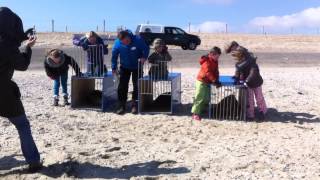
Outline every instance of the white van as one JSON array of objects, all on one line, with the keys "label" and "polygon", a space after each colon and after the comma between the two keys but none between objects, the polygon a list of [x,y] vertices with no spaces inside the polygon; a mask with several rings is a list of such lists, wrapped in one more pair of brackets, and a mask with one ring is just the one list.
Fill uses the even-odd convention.
[{"label": "white van", "polygon": [[138,25],[136,30],[136,34],[143,33],[163,33],[164,31],[164,26],[160,25],[145,24],[142,24]]}]

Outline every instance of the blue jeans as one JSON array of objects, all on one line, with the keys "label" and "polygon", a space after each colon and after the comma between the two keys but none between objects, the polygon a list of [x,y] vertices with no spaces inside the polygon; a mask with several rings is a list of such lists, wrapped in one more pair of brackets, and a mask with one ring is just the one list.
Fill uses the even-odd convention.
[{"label": "blue jeans", "polygon": [[9,118],[10,122],[13,123],[18,131],[22,152],[28,164],[32,163],[36,163],[40,162],[40,155],[37,148],[32,136],[31,131],[30,125],[26,115],[24,115],[17,117],[13,118]]},{"label": "blue jeans", "polygon": [[62,87],[62,91],[64,96],[68,96],[67,82],[68,80],[68,75],[67,73],[65,74],[60,76],[56,79],[54,81],[54,89],[53,87],[54,92],[54,96],[59,96],[59,94],[60,84]]}]

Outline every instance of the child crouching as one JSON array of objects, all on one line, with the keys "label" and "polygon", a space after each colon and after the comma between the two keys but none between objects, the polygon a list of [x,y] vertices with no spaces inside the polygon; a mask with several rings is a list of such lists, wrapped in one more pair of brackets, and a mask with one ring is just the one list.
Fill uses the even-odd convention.
[{"label": "child crouching", "polygon": [[210,91],[211,87],[209,87],[213,84],[220,88],[221,84],[219,81],[219,70],[218,61],[221,54],[221,49],[217,47],[213,47],[210,51],[208,55],[201,57],[200,62],[201,68],[197,78],[196,85],[196,92],[193,106],[191,111],[193,114],[192,116],[193,120],[201,121],[201,115],[206,105],[208,105],[210,101]]},{"label": "child crouching", "polygon": [[64,101],[64,105],[69,105],[68,98],[69,97],[67,88],[68,74],[69,66],[72,66],[77,76],[80,76],[81,74],[80,68],[74,59],[66,54],[62,51],[58,49],[53,49],[48,52],[46,57],[45,58],[44,65],[47,76],[54,80],[54,101],[53,105],[58,107],[59,103],[59,94],[60,84],[62,87],[62,89]]}]

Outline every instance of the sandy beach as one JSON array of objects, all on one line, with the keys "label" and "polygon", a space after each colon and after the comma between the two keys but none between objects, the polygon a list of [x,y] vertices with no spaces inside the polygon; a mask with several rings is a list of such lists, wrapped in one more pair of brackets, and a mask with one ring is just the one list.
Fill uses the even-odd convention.
[{"label": "sandy beach", "polygon": [[[47,79],[42,71],[31,71],[27,73],[16,73],[15,78],[22,89],[23,101],[32,125],[32,129],[46,167],[39,173],[31,175],[23,173],[20,169],[24,165],[19,146],[16,129],[6,120],[1,119],[0,145],[2,157],[0,161],[0,179],[26,179],[75,178],[84,179],[88,178],[143,179],[304,179],[320,179],[320,142],[319,130],[320,115],[319,106],[320,100],[319,68],[263,68],[262,73],[265,78],[264,91],[269,108],[267,120],[261,123],[251,122],[206,120],[200,123],[191,122],[189,114],[189,110],[194,92],[194,80],[196,69],[177,69],[183,73],[183,108],[175,115],[132,115],[118,116],[111,113],[103,113],[95,111],[73,110],[68,107],[52,108],[51,103],[51,82]],[[228,74],[233,72],[232,68],[221,69],[221,73]]]},{"label": "sandy beach", "polygon": [[[12,124],[7,120],[0,117],[0,179],[144,179],[148,180],[155,179],[289,179],[320,179],[320,81],[320,65],[316,60],[319,56],[314,52],[320,52],[320,40],[310,37],[303,37],[293,40],[289,38],[281,38],[268,46],[259,41],[270,42],[260,36],[250,45],[254,35],[242,36],[245,45],[260,53],[267,52],[263,59],[267,60],[276,51],[289,54],[303,46],[300,52],[308,54],[315,59],[311,61],[301,59],[297,61],[287,59],[285,65],[277,61],[278,56],[273,57],[271,63],[261,61],[261,72],[264,79],[263,91],[269,108],[265,122],[221,121],[206,119],[201,123],[191,121],[190,110],[195,90],[195,80],[198,70],[197,59],[189,60],[191,66],[174,66],[174,71],[182,73],[182,105],[177,113],[170,115],[137,115],[127,114],[123,116],[95,111],[72,109],[68,107],[52,107],[52,83],[46,76],[40,64],[40,55],[32,58],[39,62],[34,64],[30,71],[16,73],[14,79],[21,89],[23,102],[32,126],[32,131],[45,165],[43,170],[35,174],[29,174],[22,170],[26,166],[21,153],[17,132]],[[232,63],[226,63],[221,66],[220,73],[224,75],[232,75],[234,71]],[[221,37],[221,41],[214,41],[220,45],[229,40],[225,37]],[[303,38],[306,45],[298,44]],[[51,43],[37,47],[44,48]],[[210,39],[216,39],[217,35],[213,35]],[[176,62],[181,62],[181,58],[176,58]],[[278,41],[284,41],[288,44],[282,44]],[[230,35],[231,40],[237,35]],[[40,45],[42,40],[39,34]],[[175,57],[179,56],[180,51]]]}]

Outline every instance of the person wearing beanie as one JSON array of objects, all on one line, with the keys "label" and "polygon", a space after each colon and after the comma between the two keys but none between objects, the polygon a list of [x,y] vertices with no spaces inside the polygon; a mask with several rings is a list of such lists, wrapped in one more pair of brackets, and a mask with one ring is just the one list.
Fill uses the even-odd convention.
[{"label": "person wearing beanie", "polygon": [[211,87],[210,87],[212,84],[220,88],[221,84],[219,80],[219,67],[218,63],[221,53],[221,49],[218,47],[214,47],[210,50],[209,54],[201,57],[200,62],[201,68],[198,74],[196,84],[196,90],[195,97],[192,109],[191,111],[193,115],[192,114],[192,119],[197,121],[201,121],[201,115],[206,105],[208,105],[210,101],[210,91]]},{"label": "person wearing beanie", "polygon": [[67,86],[68,74],[69,66],[72,66],[77,76],[81,76],[81,72],[79,67],[76,61],[71,57],[66,54],[62,51],[58,49],[53,49],[49,51],[48,51],[47,55],[45,58],[44,65],[47,76],[51,78],[54,82],[54,101],[53,105],[58,107],[59,103],[59,94],[60,84],[62,87],[64,101],[64,105],[69,105],[68,98],[69,98]]},{"label": "person wearing beanie", "polygon": [[151,79],[156,80],[164,80],[168,78],[169,70],[168,72],[168,67],[167,63],[172,60],[172,57],[168,51],[168,48],[163,40],[159,39],[156,39],[154,42],[153,47],[154,45],[154,52],[149,56],[148,61],[151,65],[151,67],[149,71],[149,75]]}]

